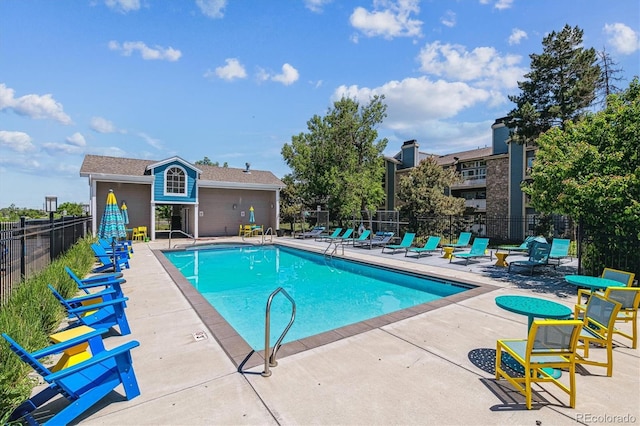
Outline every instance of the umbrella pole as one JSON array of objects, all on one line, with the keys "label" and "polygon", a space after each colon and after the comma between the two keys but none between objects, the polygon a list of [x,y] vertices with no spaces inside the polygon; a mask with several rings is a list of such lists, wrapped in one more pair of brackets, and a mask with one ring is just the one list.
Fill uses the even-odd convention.
[{"label": "umbrella pole", "polygon": [[113,265],[113,271],[114,273],[117,272],[116,255],[116,238],[114,237],[112,237],[112,244],[111,242],[112,247]]}]

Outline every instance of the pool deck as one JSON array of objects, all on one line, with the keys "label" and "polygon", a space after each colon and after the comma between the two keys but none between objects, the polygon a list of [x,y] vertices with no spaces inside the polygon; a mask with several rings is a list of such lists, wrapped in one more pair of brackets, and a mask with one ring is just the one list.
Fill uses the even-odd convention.
[{"label": "pool deck", "polygon": [[[271,378],[262,377],[263,365],[256,365],[239,374],[236,364],[215,339],[225,338],[206,327],[216,327],[216,318],[200,318],[153,253],[168,247],[168,240],[136,244],[130,269],[124,271],[126,281],[122,288],[129,299],[126,313],[133,333],[128,336],[112,335],[104,343],[112,348],[135,338],[141,344],[131,354],[142,395],[130,401],[125,401],[121,388],[112,393],[78,420],[81,425],[151,425],[268,424],[291,425],[308,424],[347,425],[428,424],[451,425],[539,424],[546,425],[640,423],[640,349],[630,349],[630,340],[615,338],[620,345],[614,348],[614,377],[606,377],[605,368],[592,366],[578,367],[576,409],[568,408],[568,396],[552,385],[539,386],[532,411],[524,408],[524,398],[504,380],[497,382],[494,378],[496,338],[526,338],[527,317],[502,310],[495,303],[495,297],[503,294],[530,295],[556,301],[570,307],[576,303],[576,288],[563,282],[563,274],[575,272],[576,260],[556,269],[536,270],[533,276],[510,273],[504,268],[494,266],[496,259],[452,263],[436,255],[413,259],[404,257],[404,251],[390,254],[375,250],[346,248],[344,257],[478,284],[481,289],[474,297],[434,302],[433,309],[399,316],[396,322],[384,323],[311,348],[280,350]],[[279,237],[278,243],[324,252],[328,243]],[[204,330],[208,338],[196,341],[193,334]],[[600,357],[605,350],[593,348],[589,355]],[[40,410],[41,420],[46,420],[46,410]],[[240,241],[236,237],[214,241]],[[56,409],[57,403],[53,401],[48,408]]]}]

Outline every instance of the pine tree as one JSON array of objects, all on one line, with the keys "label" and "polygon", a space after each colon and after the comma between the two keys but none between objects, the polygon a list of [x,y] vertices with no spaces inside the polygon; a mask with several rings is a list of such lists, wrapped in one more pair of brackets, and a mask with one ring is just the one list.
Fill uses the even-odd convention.
[{"label": "pine tree", "polygon": [[564,122],[577,120],[596,99],[596,93],[601,84],[602,76],[595,49],[583,47],[583,29],[567,25],[559,32],[552,32],[542,40],[543,54],[530,54],[530,72],[525,75],[526,80],[517,82],[522,93],[508,97],[517,106],[510,113],[512,120],[509,125],[513,130],[512,140],[521,143],[533,141],[542,133],[553,127],[564,128]]}]

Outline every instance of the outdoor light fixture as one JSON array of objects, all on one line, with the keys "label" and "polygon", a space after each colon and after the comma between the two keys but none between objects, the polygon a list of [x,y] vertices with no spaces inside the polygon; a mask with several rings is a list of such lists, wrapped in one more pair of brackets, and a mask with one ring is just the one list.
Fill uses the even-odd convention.
[{"label": "outdoor light fixture", "polygon": [[82,206],[83,212],[86,214],[84,215],[89,215],[90,211],[90,205],[88,204],[83,204]]},{"label": "outdoor light fixture", "polygon": [[45,196],[45,211],[48,212],[56,212],[57,210],[57,196]]},{"label": "outdoor light fixture", "polygon": [[236,210],[237,208],[237,204],[233,204],[232,208],[234,209],[232,210]]}]

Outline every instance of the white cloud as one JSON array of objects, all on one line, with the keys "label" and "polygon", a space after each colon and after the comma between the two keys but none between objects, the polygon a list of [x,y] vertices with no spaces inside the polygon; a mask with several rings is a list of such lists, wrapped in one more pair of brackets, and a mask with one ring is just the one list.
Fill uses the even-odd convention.
[{"label": "white cloud", "polygon": [[85,147],[86,145],[86,141],[83,135],[78,132],[77,132],[72,135],[66,138],[66,143],[77,147]]},{"label": "white cloud", "polygon": [[111,9],[121,13],[127,13],[131,11],[139,10],[141,6],[139,0],[105,0],[105,4]]},{"label": "white cloud", "polygon": [[603,32],[609,36],[608,42],[613,46],[615,50],[619,53],[628,55],[633,53],[640,48],[640,38],[639,34],[625,24],[619,23],[612,24],[606,24],[604,27]]},{"label": "white cloud", "polygon": [[324,6],[332,2],[334,0],[304,0],[305,7],[315,13],[321,13],[323,10]]},{"label": "white cloud", "polygon": [[494,8],[501,10],[506,9],[508,9],[512,7],[513,0],[498,0],[494,6]]},{"label": "white cloud", "polygon": [[99,133],[114,133],[118,131],[112,122],[104,118],[100,117],[92,117],[90,123],[90,128],[95,131]]},{"label": "white cloud", "polygon": [[63,106],[52,98],[51,94],[40,95],[30,94],[15,98],[13,89],[6,87],[6,85],[0,83],[0,111],[7,109],[11,109],[17,114],[36,119],[53,119],[63,124],[67,125],[72,124],[72,120],[63,110]]},{"label": "white cloud", "polygon": [[20,153],[24,153],[31,152],[35,151],[36,149],[31,140],[31,137],[27,133],[16,131],[8,131],[0,130],[0,146],[6,147],[12,151]]},{"label": "white cloud", "polygon": [[482,102],[490,101],[491,95],[489,91],[472,87],[462,82],[455,82],[451,83],[441,80],[433,81],[425,77],[418,78],[408,78],[401,81],[391,81],[377,88],[360,88],[356,86],[339,86],[333,94],[333,99],[337,100],[344,96],[357,100],[362,104],[368,103],[370,98],[376,95],[384,95],[388,115],[385,121],[385,126],[394,130],[406,129],[411,128],[422,122],[449,118],[455,116],[463,110]]},{"label": "white cloud", "polygon": [[67,143],[55,143],[43,143],[42,148],[49,154],[53,156],[59,153],[68,154],[82,154],[83,152],[82,147],[77,146]]},{"label": "white cloud", "polygon": [[230,81],[238,79],[246,78],[247,74],[244,67],[237,59],[233,58],[229,58],[225,60],[226,64],[225,66],[217,67],[214,71],[208,70],[204,75],[205,78],[210,78],[215,76],[224,80]]},{"label": "white cloud", "polygon": [[141,138],[148,144],[153,147],[159,150],[163,148],[163,146],[161,140],[157,139],[151,137],[145,133],[139,131],[138,136]]},{"label": "white cloud", "polygon": [[121,51],[123,56],[131,56],[134,51],[139,51],[144,60],[158,60],[177,61],[182,55],[181,51],[171,47],[165,48],[156,45],[154,48],[149,47],[143,42],[139,41],[131,42],[124,42],[122,45],[116,41],[111,40],[108,44],[109,49],[115,51]]},{"label": "white cloud", "polygon": [[261,68],[257,71],[256,78],[260,81],[272,81],[279,82],[285,85],[289,85],[292,84],[299,79],[299,72],[294,67],[287,63],[282,66],[282,73],[278,74],[273,74]]},{"label": "white cloud", "polygon": [[270,78],[274,81],[279,82],[287,86],[296,82],[299,78],[299,72],[294,67],[287,63],[282,66],[282,73],[273,76]]},{"label": "white cloud", "polygon": [[517,88],[517,81],[522,78],[526,70],[518,65],[522,58],[517,55],[508,55],[501,56],[493,47],[479,47],[468,52],[464,46],[451,44],[442,44],[439,40],[426,45],[420,52],[418,58],[421,70],[427,73],[441,77],[466,81],[472,81],[481,86],[487,86],[497,88]]},{"label": "white cloud", "polygon": [[212,18],[222,18],[224,15],[223,9],[226,8],[227,0],[196,0],[197,5],[205,16]]},{"label": "white cloud", "polygon": [[374,0],[374,10],[370,12],[364,8],[358,7],[355,9],[350,17],[350,22],[352,26],[368,37],[382,36],[387,39],[391,39],[395,37],[417,37],[421,36],[421,31],[422,21],[409,18],[412,13],[418,13],[420,9],[418,0]]},{"label": "white cloud", "polygon": [[446,10],[445,15],[441,18],[441,23],[446,26],[449,27],[454,27],[456,24],[456,13],[450,10]]},{"label": "white cloud", "polygon": [[528,36],[526,32],[525,31],[518,28],[514,28],[511,34],[508,39],[508,44],[511,45],[515,45],[519,44],[522,39],[526,39]]}]

